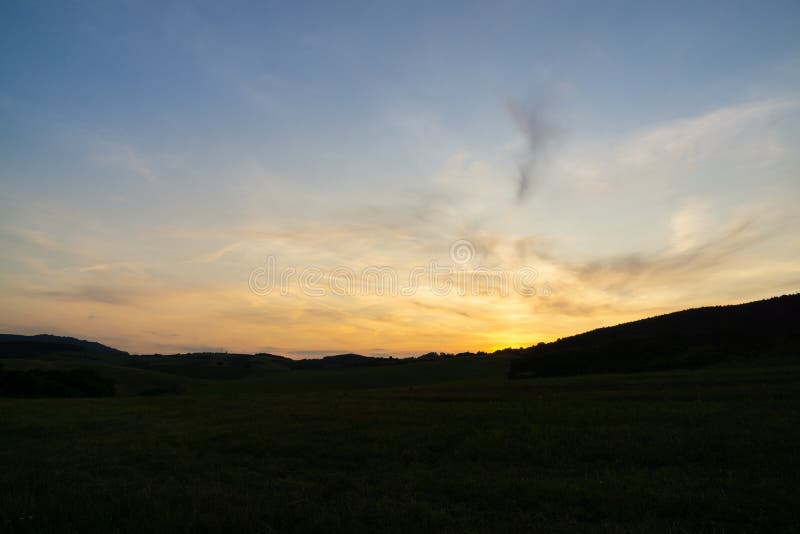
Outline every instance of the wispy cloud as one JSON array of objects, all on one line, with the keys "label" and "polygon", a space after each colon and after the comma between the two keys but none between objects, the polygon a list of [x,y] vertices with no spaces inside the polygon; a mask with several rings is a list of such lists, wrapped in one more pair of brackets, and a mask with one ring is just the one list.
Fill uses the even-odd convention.
[{"label": "wispy cloud", "polygon": [[201,263],[212,263],[217,261],[227,255],[246,246],[247,244],[243,242],[236,242],[215,250],[207,254],[202,255],[194,260],[193,261]]},{"label": "wispy cloud", "polygon": [[555,142],[563,132],[561,127],[543,105],[535,106],[524,106],[515,102],[509,102],[507,108],[514,123],[526,140],[526,153],[518,165],[519,169],[518,187],[516,193],[517,202],[521,202],[526,199],[537,184],[539,171]]},{"label": "wispy cloud", "polygon": [[160,177],[155,168],[152,161],[142,153],[139,149],[128,143],[117,141],[112,141],[105,138],[101,140],[94,140],[94,144],[92,157],[94,161],[124,171],[140,178],[149,183],[153,183],[159,181]]},{"label": "wispy cloud", "polygon": [[96,285],[81,285],[71,288],[54,290],[54,289],[35,288],[21,289],[15,291],[15,293],[31,297],[37,297],[57,300],[118,305],[127,305],[131,304],[139,297],[144,296],[134,288]]},{"label": "wispy cloud", "polygon": [[695,248],[711,228],[713,223],[707,203],[694,199],[684,202],[682,207],[672,214],[670,222],[671,233],[670,244],[673,252],[682,253]]},{"label": "wispy cloud", "polygon": [[635,252],[616,257],[601,259],[594,259],[573,268],[584,281],[609,289],[620,290],[649,284],[669,285],[678,282],[677,277],[691,277],[696,278],[757,241],[769,237],[760,233],[753,219],[744,219],[733,223],[727,228],[723,228],[715,235],[702,242],[681,243],[682,248],[662,251]]},{"label": "wispy cloud", "polygon": [[80,272],[91,272],[108,271],[112,269],[114,265],[107,263],[100,263],[102,264],[97,264],[85,266],[79,269]]},{"label": "wispy cloud", "polygon": [[684,180],[702,171],[709,173],[725,172],[740,166],[761,169],[765,163],[785,158],[789,155],[770,124],[779,114],[796,113],[800,107],[799,101],[782,99],[752,102],[718,109],[696,116],[667,121],[651,126],[619,140],[614,140],[592,146],[573,147],[571,151],[563,155],[556,163],[554,173],[576,189],[592,193],[622,187],[633,183]]}]

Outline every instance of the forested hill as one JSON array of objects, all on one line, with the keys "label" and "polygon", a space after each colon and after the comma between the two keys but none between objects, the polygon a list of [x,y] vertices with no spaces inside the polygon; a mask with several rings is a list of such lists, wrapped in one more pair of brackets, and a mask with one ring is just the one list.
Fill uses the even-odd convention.
[{"label": "forested hill", "polygon": [[0,334],[0,357],[27,357],[38,356],[55,352],[82,353],[101,355],[128,356],[127,352],[110,347],[97,342],[78,339],[71,337],[42,334],[29,336],[12,334]]},{"label": "forested hill", "polygon": [[595,330],[520,350],[521,358],[511,363],[510,376],[514,377],[639,371],[702,366],[730,359],[797,355],[800,344],[800,293],[737,305],[715,306],[691,309]]}]

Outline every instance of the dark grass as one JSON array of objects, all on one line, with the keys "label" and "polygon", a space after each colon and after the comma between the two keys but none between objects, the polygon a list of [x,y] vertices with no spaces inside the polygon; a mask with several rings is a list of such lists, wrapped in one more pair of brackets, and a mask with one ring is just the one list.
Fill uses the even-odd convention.
[{"label": "dark grass", "polygon": [[602,532],[799,532],[800,365],[776,362],[659,373],[555,378],[507,381],[504,361],[444,361],[378,368],[313,371],[261,372],[243,379],[219,381],[184,380],[185,394],[155,397],[125,396],[107,399],[0,399],[0,531],[9,532],[419,532],[597,531]]}]

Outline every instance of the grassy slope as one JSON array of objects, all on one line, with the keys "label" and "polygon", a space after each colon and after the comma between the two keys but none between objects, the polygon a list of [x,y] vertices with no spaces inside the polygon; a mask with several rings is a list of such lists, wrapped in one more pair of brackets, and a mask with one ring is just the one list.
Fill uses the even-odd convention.
[{"label": "grassy slope", "polygon": [[137,395],[142,391],[156,387],[168,387],[179,385],[185,388],[191,387],[197,390],[202,390],[207,387],[206,380],[194,380],[171,374],[110,363],[102,361],[62,358],[64,359],[20,359],[8,358],[0,360],[4,370],[55,369],[73,369],[82,367],[96,369],[103,377],[115,380],[117,390],[117,394],[122,396]]},{"label": "grassy slope", "polygon": [[209,381],[186,379],[186,395],[148,398],[0,400],[0,531],[59,532],[136,532],[144,526],[160,532],[231,531],[470,531],[575,530],[680,532],[685,530],[790,532],[800,524],[798,487],[800,422],[800,365],[776,363],[633,375],[614,375],[506,381],[504,362],[446,361],[405,366],[324,371],[260,372],[239,380]]}]

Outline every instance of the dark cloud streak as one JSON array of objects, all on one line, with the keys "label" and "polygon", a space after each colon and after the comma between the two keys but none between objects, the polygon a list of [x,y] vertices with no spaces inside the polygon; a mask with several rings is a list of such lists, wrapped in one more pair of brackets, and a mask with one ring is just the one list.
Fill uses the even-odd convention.
[{"label": "dark cloud streak", "polygon": [[556,141],[561,137],[562,129],[543,105],[535,106],[524,106],[512,101],[507,104],[507,110],[515,125],[526,139],[526,154],[518,163],[519,174],[517,183],[516,198],[518,203],[524,202],[530,195],[538,184],[542,164]]}]

